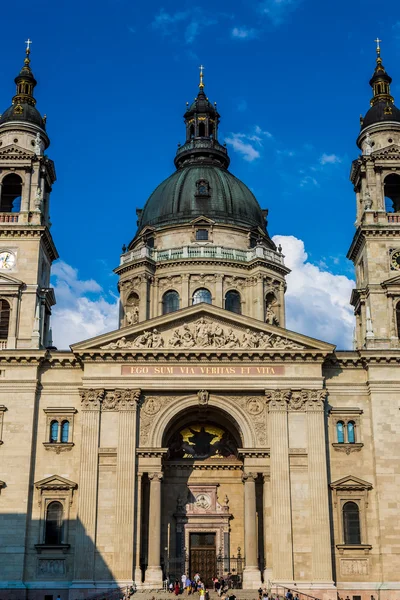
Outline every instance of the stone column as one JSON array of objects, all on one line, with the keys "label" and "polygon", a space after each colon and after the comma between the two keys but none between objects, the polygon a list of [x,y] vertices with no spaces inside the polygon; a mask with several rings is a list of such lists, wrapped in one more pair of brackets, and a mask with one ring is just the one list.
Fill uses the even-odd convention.
[{"label": "stone column", "polygon": [[307,415],[308,465],[311,521],[310,526],[312,545],[312,580],[314,584],[319,584],[324,587],[333,585],[332,572],[331,544],[328,493],[324,409],[325,398],[327,394],[326,390],[303,391]]},{"label": "stone column", "polygon": [[182,277],[181,298],[181,303],[180,308],[185,308],[189,306],[190,306],[190,296],[189,292],[190,278],[189,274],[183,274]]},{"label": "stone column", "polygon": [[[255,289],[256,291],[256,295],[254,299],[254,305],[253,303],[255,313],[250,315],[259,320],[265,322],[265,310],[264,303],[265,305],[264,294],[264,278],[262,274],[258,274],[257,276]],[[252,292],[255,290],[252,288]]]},{"label": "stone column", "polygon": [[163,577],[160,563],[161,551],[161,484],[163,476],[162,472],[148,473],[150,484],[149,528],[148,549],[148,564],[145,581],[147,587],[162,588]]},{"label": "stone column", "polygon": [[136,525],[135,556],[135,563],[134,580],[138,586],[141,582],[142,578],[142,573],[140,564],[141,552],[141,519],[142,497],[142,473],[138,473],[137,478],[137,486],[136,505],[137,507],[135,512],[136,516]]},{"label": "stone column", "polygon": [[271,480],[269,471],[268,472],[263,473],[263,497],[264,529],[263,533],[264,537],[264,556],[265,566],[263,576],[265,586],[268,581],[272,581],[272,552],[270,557],[269,551],[271,547],[271,542],[274,546],[271,534]]},{"label": "stone column", "polygon": [[117,467],[116,511],[115,532],[115,543],[116,547],[114,569],[115,578],[119,581],[123,580],[125,584],[133,581],[134,520],[135,510],[135,465],[136,439],[137,435],[136,426],[137,420],[136,416],[137,406],[140,396],[140,390],[115,390],[115,398],[118,403],[119,414],[118,437]]},{"label": "stone column", "polygon": [[248,589],[258,589],[261,584],[261,575],[258,564],[257,531],[256,504],[255,481],[257,477],[257,473],[243,473],[242,479],[244,483],[244,528],[245,550],[245,567],[243,571],[243,588]]},{"label": "stone column", "polygon": [[146,274],[142,274],[140,277],[140,293],[139,316],[139,322],[145,321],[148,317],[148,279]]},{"label": "stone column", "polygon": [[77,514],[77,529],[75,539],[75,548],[74,587],[79,587],[78,581],[91,586],[94,580],[94,561],[96,541],[95,537],[96,529],[98,470],[98,451],[100,424],[100,409],[102,400],[104,396],[104,389],[79,389],[82,403],[81,416],[81,443],[78,509]]},{"label": "stone column", "polygon": [[272,556],[273,578],[274,582],[293,584],[293,547],[291,517],[291,494],[289,464],[287,404],[291,394],[289,390],[265,390],[269,413],[270,438],[270,458],[272,503],[271,518],[272,527],[271,534],[274,546]]},{"label": "stone column", "polygon": [[215,292],[215,305],[220,307],[224,307],[224,302],[223,281],[223,275],[218,274],[216,275]]}]

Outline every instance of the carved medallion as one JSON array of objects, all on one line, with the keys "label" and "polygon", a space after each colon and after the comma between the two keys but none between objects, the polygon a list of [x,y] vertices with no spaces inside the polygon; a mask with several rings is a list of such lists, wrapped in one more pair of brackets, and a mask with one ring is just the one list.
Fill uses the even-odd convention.
[{"label": "carved medallion", "polygon": [[262,403],[258,398],[252,397],[247,402],[247,410],[250,414],[254,416],[258,415],[262,413],[264,408]]},{"label": "carved medallion", "polygon": [[159,411],[161,407],[161,403],[159,399],[154,397],[149,397],[146,401],[143,407],[143,411],[147,414],[150,415],[154,415],[159,412]]}]

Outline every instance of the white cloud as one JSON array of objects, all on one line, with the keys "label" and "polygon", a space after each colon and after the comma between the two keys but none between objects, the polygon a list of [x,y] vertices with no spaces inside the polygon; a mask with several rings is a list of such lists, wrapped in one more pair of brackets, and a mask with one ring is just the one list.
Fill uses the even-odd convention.
[{"label": "white cloud", "polygon": [[243,138],[245,138],[244,134],[236,133],[232,133],[230,137],[225,137],[225,141],[229,146],[230,144],[235,151],[242,155],[245,161],[251,162],[256,159],[260,157],[260,153],[254,146],[247,142],[245,142]]},{"label": "white cloud", "polygon": [[204,28],[217,24],[218,20],[214,17],[207,17],[201,7],[195,7],[191,9],[183,11],[177,11],[174,13],[168,13],[162,8],[155,17],[152,23],[152,28],[159,31],[166,36],[172,36],[179,39],[179,25],[183,25],[182,35],[185,42],[188,45],[192,44]]},{"label": "white cloud", "polygon": [[317,180],[313,177],[309,175],[307,175],[301,179],[300,183],[300,187],[309,187],[307,186],[315,187],[319,187],[319,184]]},{"label": "white cloud", "polygon": [[301,1],[302,0],[263,0],[260,5],[260,12],[264,15],[269,18],[273,25],[278,26],[285,20],[288,14],[297,8]]},{"label": "white cloud", "polygon": [[321,165],[332,164],[337,164],[342,162],[341,158],[334,154],[329,154],[323,153],[320,158],[319,161]]},{"label": "white cloud", "polygon": [[65,349],[71,344],[117,328],[118,324],[118,300],[114,297],[110,301],[106,299],[106,295],[100,285],[93,279],[85,280],[79,279],[77,269],[60,260],[52,269],[53,286],[54,285],[57,303],[53,310],[51,323],[52,327],[54,345],[61,349]]},{"label": "white cloud", "polygon": [[285,264],[291,269],[291,273],[287,276],[286,309],[286,327],[291,330],[296,331],[327,342],[336,344],[339,349],[351,349],[354,325],[354,318],[352,308],[349,303],[351,292],[354,286],[354,281],[343,275],[336,275],[331,273],[323,266],[318,266],[308,261],[308,256],[305,250],[303,241],[293,236],[285,236],[277,235],[272,239],[277,245],[281,244],[285,258]]},{"label": "white cloud", "polygon": [[257,32],[256,30],[252,28],[240,27],[234,27],[231,32],[231,37],[235,39],[244,40],[248,40],[253,39],[257,37]]},{"label": "white cloud", "polygon": [[264,139],[270,139],[273,137],[271,133],[263,130],[260,126],[256,125],[253,130],[253,132],[248,134],[242,133],[232,133],[227,137],[225,138],[225,142],[229,145],[247,161],[250,162],[260,157],[260,150],[263,146]]}]

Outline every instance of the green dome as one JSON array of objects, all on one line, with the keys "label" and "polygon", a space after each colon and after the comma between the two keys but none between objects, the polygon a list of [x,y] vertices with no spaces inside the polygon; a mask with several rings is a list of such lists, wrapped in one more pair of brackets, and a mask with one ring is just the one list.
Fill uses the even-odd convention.
[{"label": "green dome", "polygon": [[224,168],[214,165],[202,165],[197,163],[179,169],[159,185],[149,198],[141,214],[138,231],[148,224],[155,227],[176,224],[187,223],[199,216],[205,216],[219,223],[238,225],[252,228],[259,227],[265,232],[265,219],[262,211],[254,195],[245,184]]}]

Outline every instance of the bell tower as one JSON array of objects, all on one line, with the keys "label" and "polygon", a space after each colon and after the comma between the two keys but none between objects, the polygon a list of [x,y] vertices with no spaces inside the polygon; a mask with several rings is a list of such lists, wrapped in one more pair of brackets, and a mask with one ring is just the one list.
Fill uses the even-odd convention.
[{"label": "bell tower", "polygon": [[353,291],[351,300],[356,316],[355,348],[399,348],[400,328],[400,110],[396,107],[390,90],[391,78],[387,73],[382,62],[380,44],[380,39],[376,39],[377,48],[376,66],[370,82],[373,92],[369,110],[364,117],[360,117],[361,130],[356,142],[362,153],[352,164],[350,177],[356,194],[357,211],[355,224],[357,229],[347,256],[355,265],[356,287]]},{"label": "bell tower", "polygon": [[50,232],[49,202],[52,186],[56,178],[53,161],[45,153],[50,143],[46,130],[46,116],[42,117],[36,107],[34,90],[37,83],[32,72],[30,62],[30,46],[32,42],[28,39],[23,67],[15,79],[16,91],[11,105],[0,117],[0,349],[41,348],[51,345],[50,318],[51,308],[55,303],[54,290],[49,287],[51,263],[58,257]]}]

